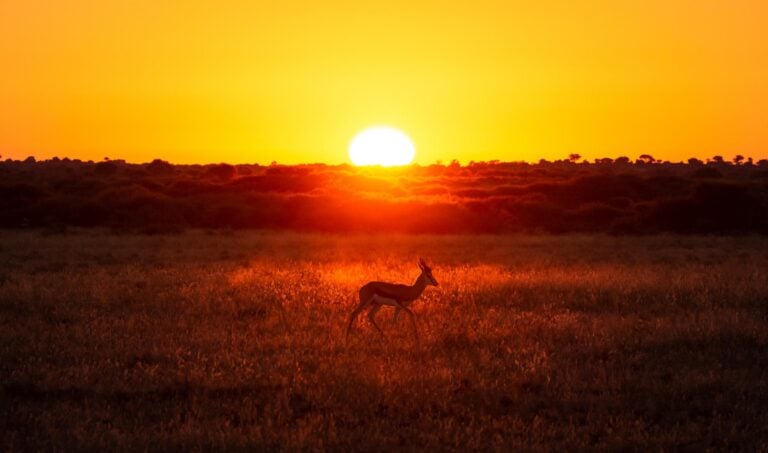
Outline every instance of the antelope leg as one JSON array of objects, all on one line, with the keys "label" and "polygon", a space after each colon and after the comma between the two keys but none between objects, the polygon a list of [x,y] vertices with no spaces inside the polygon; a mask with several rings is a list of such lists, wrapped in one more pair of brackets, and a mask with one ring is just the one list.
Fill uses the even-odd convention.
[{"label": "antelope leg", "polygon": [[383,336],[384,336],[384,332],[382,331],[375,321],[375,316],[377,312],[381,309],[382,305],[378,304],[375,304],[372,309],[368,312],[368,318],[373,325],[379,333]]}]

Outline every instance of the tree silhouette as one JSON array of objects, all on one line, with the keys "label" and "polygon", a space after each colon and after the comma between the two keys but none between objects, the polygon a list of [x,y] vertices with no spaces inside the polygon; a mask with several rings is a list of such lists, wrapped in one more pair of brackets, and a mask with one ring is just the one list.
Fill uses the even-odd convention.
[{"label": "tree silhouette", "polygon": [[159,175],[165,175],[173,173],[175,169],[173,165],[166,161],[159,159],[155,159],[150,163],[145,165],[151,173]]},{"label": "tree silhouette", "polygon": [[580,154],[576,153],[571,153],[570,155],[569,153],[568,160],[572,163],[576,163],[582,157]]},{"label": "tree silhouette", "polygon": [[656,160],[654,157],[648,154],[643,154],[639,156],[639,160],[645,163],[650,164],[655,162]]},{"label": "tree silhouette", "polygon": [[237,173],[237,171],[235,167],[229,164],[222,163],[209,166],[206,171],[206,174],[214,178],[219,179],[225,180],[233,178]]},{"label": "tree silhouette", "polygon": [[738,154],[733,158],[733,162],[737,165],[741,165],[743,162],[745,158],[743,155]]}]

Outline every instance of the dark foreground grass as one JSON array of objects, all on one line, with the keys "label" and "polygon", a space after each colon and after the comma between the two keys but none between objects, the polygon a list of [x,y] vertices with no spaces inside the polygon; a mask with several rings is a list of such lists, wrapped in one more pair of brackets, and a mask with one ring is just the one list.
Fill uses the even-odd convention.
[{"label": "dark foreground grass", "polygon": [[[102,448],[117,449],[221,448],[379,450],[395,448],[426,450],[661,447],[765,450],[768,446],[768,241],[764,238],[392,236],[354,237],[256,233],[135,236],[80,232],[48,236],[33,232],[0,233],[0,449]],[[410,281],[417,275],[416,258],[421,254],[429,260],[441,285],[413,305],[421,331],[421,349],[416,348],[406,318],[394,324],[387,309],[378,314],[388,338],[382,339],[361,318],[348,342],[344,342],[344,325],[360,285],[371,279]]]}]

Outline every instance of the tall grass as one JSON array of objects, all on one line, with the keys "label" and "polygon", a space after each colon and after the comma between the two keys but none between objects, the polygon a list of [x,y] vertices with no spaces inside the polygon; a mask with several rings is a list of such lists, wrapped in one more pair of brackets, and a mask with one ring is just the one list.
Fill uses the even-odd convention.
[{"label": "tall grass", "polygon": [[[427,450],[656,447],[768,449],[768,270],[768,242],[765,238],[557,236],[345,236],[260,233],[190,233],[174,236],[138,236],[78,231],[60,235],[5,231],[0,237],[0,444],[3,449],[100,448],[257,448],[378,450],[396,448]],[[384,309],[377,316],[387,335],[382,339],[361,316],[352,335],[345,341],[346,319],[357,301],[356,289],[369,280],[411,282],[417,275],[417,257],[428,259],[440,284],[412,306],[419,325],[422,346],[416,347],[406,318],[392,323],[392,312]]]}]

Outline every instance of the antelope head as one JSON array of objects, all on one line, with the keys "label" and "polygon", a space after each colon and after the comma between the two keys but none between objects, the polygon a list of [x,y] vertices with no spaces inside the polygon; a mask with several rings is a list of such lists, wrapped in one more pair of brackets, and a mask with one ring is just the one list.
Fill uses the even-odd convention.
[{"label": "antelope head", "polygon": [[420,269],[421,269],[422,273],[426,278],[428,283],[433,286],[438,286],[438,283],[434,277],[432,273],[432,269],[427,265],[423,258],[419,258],[418,264]]}]

